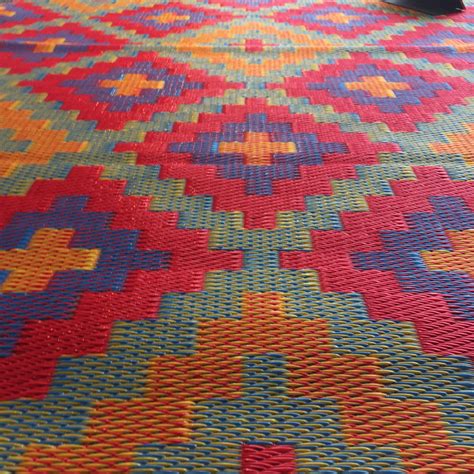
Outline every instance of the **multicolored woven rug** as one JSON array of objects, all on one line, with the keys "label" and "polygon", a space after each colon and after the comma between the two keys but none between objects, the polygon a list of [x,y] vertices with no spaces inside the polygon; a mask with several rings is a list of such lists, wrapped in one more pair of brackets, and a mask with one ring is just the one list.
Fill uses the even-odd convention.
[{"label": "multicolored woven rug", "polygon": [[179,0],[161,3],[153,0],[23,0],[0,3],[0,410],[0,473],[241,473],[474,474],[471,359],[474,349],[474,9],[448,17],[429,17],[371,0]]}]

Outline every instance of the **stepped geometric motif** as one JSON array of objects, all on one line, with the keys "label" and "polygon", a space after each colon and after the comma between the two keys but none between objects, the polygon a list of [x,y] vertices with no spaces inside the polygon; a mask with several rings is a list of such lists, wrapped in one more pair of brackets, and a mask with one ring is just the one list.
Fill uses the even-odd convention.
[{"label": "stepped geometric motif", "polygon": [[59,101],[62,110],[79,110],[78,118],[82,120],[92,120],[97,122],[97,129],[121,130],[129,121],[150,121],[156,112],[175,112],[180,105],[198,103],[205,97],[221,95],[228,89],[241,88],[242,84],[226,82],[223,78],[209,75],[204,71],[190,69],[187,65],[174,62],[172,59],[160,56],[153,52],[139,52],[136,56],[123,57],[108,63],[102,62],[94,64],[91,68],[73,68],[66,74],[51,74],[39,80],[23,81],[19,85],[31,87],[34,92],[47,94],[47,101]]},{"label": "stepped geometric motif", "polygon": [[[37,67],[51,67],[61,62],[74,62],[84,57],[101,55],[104,51],[120,49],[127,42],[85,27],[77,23],[64,23],[63,25],[49,27],[39,30],[27,30],[20,34],[5,34],[1,36],[3,41],[0,45],[0,67],[9,68],[11,73],[26,73]],[[14,49],[10,46],[15,43]]]},{"label": "stepped geometric motif", "polygon": [[261,9],[272,8],[285,5],[289,3],[293,3],[295,0],[209,0],[209,3],[217,4],[226,7],[233,7],[233,8],[246,10],[252,12],[257,11]]},{"label": "stepped geometric motif", "polygon": [[[421,27],[417,27],[414,31],[408,31],[401,35],[393,35],[390,40],[380,41],[387,51],[402,51],[407,57],[414,58],[425,59],[432,63],[444,63],[449,64],[453,67],[461,70],[470,69],[474,60],[474,33],[466,29],[455,27],[448,27],[438,24],[433,24]],[[406,47],[399,47],[406,44]]]},{"label": "stepped geometric motif", "polygon": [[[474,226],[474,189],[471,183],[452,182],[442,169],[434,170],[420,168],[417,172],[418,180],[393,182],[394,197],[368,197],[369,212],[347,212],[342,215],[343,231],[312,231],[314,252],[290,252],[282,254],[281,261],[284,268],[311,268],[319,271],[324,291],[355,291],[363,294],[371,316],[376,319],[391,319],[414,322],[422,345],[428,352],[474,356],[474,345],[470,335],[473,331],[474,283],[470,274],[471,268],[469,261],[459,261],[459,253],[463,252],[468,260],[472,246],[470,229]],[[416,301],[417,313],[411,310]],[[384,292],[379,292],[382,284]]]},{"label": "stepped geometric motif", "polygon": [[[463,462],[471,463],[473,449],[452,445],[444,430],[437,405],[411,397],[405,400],[391,400],[385,395],[379,358],[355,355],[339,356],[331,352],[326,321],[292,318],[287,315],[283,295],[278,293],[248,293],[242,296],[243,315],[240,320],[218,319],[200,324],[197,333],[197,352],[191,356],[163,356],[151,361],[144,397],[117,401],[107,399],[95,405],[90,422],[83,432],[83,445],[65,444],[59,447],[32,444],[26,453],[25,468],[42,469],[46,465],[75,469],[80,466],[78,459],[87,465],[104,465],[100,452],[114,450],[116,460],[122,467],[133,462],[134,452],[145,443],[159,445],[191,444],[192,428],[197,428],[197,439],[210,436],[215,446],[221,444],[214,426],[222,424],[226,430],[226,437],[230,445],[246,440],[245,433],[253,429],[285,434],[286,439],[298,439],[314,452],[314,439],[304,437],[305,427],[317,425],[321,418],[318,408],[318,399],[335,398],[340,406],[340,422],[349,447],[373,442],[376,446],[394,445],[398,447],[402,458],[423,469]],[[251,366],[252,359],[275,353],[287,356],[288,392],[295,397],[287,398],[276,391],[268,375],[263,383],[257,359]],[[439,447],[435,453],[420,453],[419,444],[423,442],[429,430],[431,445]],[[253,371],[257,372],[252,376],[258,380],[253,395],[245,385],[244,373]],[[262,410],[273,413],[266,422],[249,414],[255,404]],[[192,412],[201,405],[206,422],[198,424],[192,421]],[[204,456],[199,442],[190,448],[196,463]],[[184,380],[178,375],[184,366],[194,377]],[[407,416],[416,421],[418,428],[413,429],[405,423]],[[291,423],[281,413],[282,407],[292,414]],[[265,406],[259,407],[260,397],[265,397]],[[211,426],[212,421],[215,434],[205,433]],[[274,329],[266,334],[261,327]],[[250,462],[245,456],[243,463]],[[212,363],[212,370],[206,363]]]},{"label": "stepped geometric motif", "polygon": [[465,127],[467,131],[466,133],[446,133],[446,142],[442,143],[432,143],[431,148],[438,153],[448,153],[461,155],[468,165],[474,165],[474,155],[472,151],[472,145],[474,138],[474,123],[470,124],[466,122]]},{"label": "stepped geometric motif", "polygon": [[432,17],[374,0],[34,0],[0,0],[0,410],[1,414],[0,473],[101,473],[292,474],[307,473],[474,474],[472,380],[474,316],[474,168],[472,8],[452,15]]},{"label": "stepped geometric motif", "polygon": [[276,13],[273,17],[281,23],[301,26],[309,30],[314,30],[328,34],[337,35],[343,38],[352,39],[378,31],[395,25],[398,23],[406,21],[408,17],[393,13],[372,9],[362,8],[328,1],[306,7],[286,10]]},{"label": "stepped geometric motif", "polygon": [[[65,180],[37,181],[26,196],[0,198],[1,203],[0,306],[2,317],[2,350],[5,357],[0,366],[3,381],[0,385],[0,397],[12,396],[9,380],[15,372],[15,397],[40,397],[47,393],[57,358],[64,354],[84,355],[103,351],[106,346],[112,323],[117,320],[136,320],[155,317],[161,296],[165,291],[196,291],[202,285],[206,272],[216,268],[237,269],[240,265],[239,252],[212,252],[207,249],[208,232],[177,229],[175,214],[149,212],[150,198],[122,196],[125,181],[99,181],[101,170],[97,168],[78,168]],[[46,341],[37,330],[39,326],[50,335]],[[32,350],[36,354],[33,371],[30,356]],[[47,264],[48,271],[40,271]]]},{"label": "stepped geometric motif", "polygon": [[276,89],[283,88],[289,97],[308,97],[312,104],[328,104],[340,113],[356,113],[363,121],[385,123],[392,132],[415,132],[417,123],[434,121],[436,113],[450,113],[450,105],[467,104],[466,99],[474,94],[474,85],[459,77],[445,77],[432,70],[418,70],[409,64],[399,65],[385,59],[375,59],[366,53],[352,53],[348,59],[340,59],[334,64],[324,64],[317,70],[303,72],[302,77],[285,78],[283,84],[271,84],[267,86]]},{"label": "stepped geometric motif", "polygon": [[26,147],[22,150],[13,151],[5,150],[0,150],[0,176],[7,176],[20,166],[27,164],[46,164],[56,153],[63,152],[73,153],[83,151],[87,148],[87,142],[79,142],[68,139],[69,131],[54,129],[49,121],[32,119],[33,111],[21,109],[19,103],[5,101],[0,103],[0,130],[6,131],[8,140],[16,144],[27,143]]},{"label": "stepped geometric motif", "polygon": [[109,13],[103,17],[98,17],[101,21],[115,25],[125,29],[134,31],[135,33],[145,35],[149,37],[163,37],[174,33],[178,33],[192,29],[223,22],[231,19],[232,15],[226,13],[222,13],[217,10],[212,10],[179,3],[170,2],[166,4],[124,11],[117,13]]},{"label": "stepped geometric motif", "polygon": [[288,65],[298,65],[305,61],[313,58],[319,53],[331,51],[336,45],[324,38],[313,38],[298,31],[291,31],[276,23],[268,23],[253,20],[248,22],[235,24],[231,23],[223,27],[197,33],[193,38],[191,43],[186,36],[171,43],[164,43],[179,52],[191,55],[192,59],[223,66],[226,70],[260,78],[268,74],[273,74]]},{"label": "stepped geometric motif", "polygon": [[354,164],[377,164],[380,154],[398,151],[397,147],[389,143],[372,143],[363,133],[343,133],[337,124],[319,123],[311,116],[302,114],[291,114],[288,107],[269,105],[265,100],[248,99],[244,105],[225,106],[220,114],[200,114],[196,122],[176,122],[170,132],[147,132],[143,143],[118,143],[115,150],[136,152],[138,165],[161,165],[161,178],[185,178],[188,184],[187,193],[214,196],[214,210],[239,211],[244,213],[246,226],[267,228],[275,225],[276,212],[280,210],[303,209],[306,194],[331,193],[330,180],[352,177]]},{"label": "stepped geometric motif", "polygon": [[21,25],[29,25],[41,21],[51,21],[60,18],[64,18],[63,16],[28,2],[17,1],[12,3],[7,2],[0,4],[0,29],[8,28]]}]

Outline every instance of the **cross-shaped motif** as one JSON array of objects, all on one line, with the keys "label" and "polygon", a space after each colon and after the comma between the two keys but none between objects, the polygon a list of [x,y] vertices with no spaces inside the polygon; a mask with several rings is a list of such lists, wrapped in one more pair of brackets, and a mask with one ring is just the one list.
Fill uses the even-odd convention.
[{"label": "cross-shaped motif", "polygon": [[108,79],[101,81],[100,86],[106,88],[113,88],[115,95],[128,96],[139,96],[144,89],[163,89],[165,82],[160,80],[161,81],[148,80],[146,75],[140,74],[125,74],[121,79],[115,80],[110,80]]},{"label": "cross-shaped motif", "polygon": [[409,84],[401,82],[392,82],[388,81],[382,76],[363,76],[360,81],[347,83],[344,85],[350,90],[363,90],[369,93],[371,96],[379,98],[396,98],[395,90],[405,90],[410,89]]},{"label": "cross-shaped motif", "polygon": [[443,46],[449,46],[455,48],[457,52],[461,52],[466,53],[472,52],[472,43],[468,43],[466,42],[461,39],[449,38],[450,39],[446,39],[440,44]]},{"label": "cross-shaped motif", "polygon": [[446,232],[455,251],[444,250],[432,251],[425,251],[421,252],[423,258],[426,264],[431,270],[448,271],[458,271],[468,273],[474,279],[474,230],[467,230],[463,231],[456,231]]},{"label": "cross-shaped motif", "polygon": [[332,22],[332,23],[341,24],[348,24],[352,21],[357,18],[356,16],[344,14],[345,13],[336,12],[334,13],[330,13],[321,15],[317,15],[316,18],[319,20],[328,20]]},{"label": "cross-shaped motif", "polygon": [[271,142],[269,133],[261,132],[246,132],[244,142],[221,142],[218,149],[219,153],[239,153],[243,154],[245,160],[245,164],[252,165],[270,165],[271,161],[272,155],[276,153],[286,154],[293,153],[297,151],[295,143],[291,142]]},{"label": "cross-shaped motif", "polygon": [[173,23],[179,21],[186,21],[190,20],[190,16],[188,15],[180,15],[173,12],[167,12],[160,15],[155,15],[149,16],[145,19],[154,21],[162,24]]},{"label": "cross-shaped motif", "polygon": [[94,270],[100,254],[100,249],[73,249],[68,246],[74,234],[74,229],[58,229],[44,228],[37,231],[33,236],[27,249],[14,249],[0,252],[0,270],[6,270],[10,272],[0,288],[0,292],[21,292],[42,291],[46,289],[55,272],[73,270]]},{"label": "cross-shaped motif", "polygon": [[6,6],[0,5],[0,16],[2,16],[11,17],[15,15],[15,12],[13,11],[7,10]]},{"label": "cross-shaped motif", "polygon": [[435,143],[431,144],[432,149],[438,153],[443,153],[460,154],[468,165],[474,165],[474,157],[472,153],[472,145],[474,142],[474,124],[465,124],[464,126],[468,131],[465,133],[452,133],[444,134],[448,141],[448,143]]}]

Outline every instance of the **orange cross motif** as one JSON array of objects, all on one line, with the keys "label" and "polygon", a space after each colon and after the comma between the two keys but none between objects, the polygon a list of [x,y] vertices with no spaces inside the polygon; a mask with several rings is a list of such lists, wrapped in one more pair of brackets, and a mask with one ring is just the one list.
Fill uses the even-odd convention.
[{"label": "orange cross motif", "polygon": [[245,164],[252,165],[267,165],[271,164],[271,159],[273,154],[278,153],[286,154],[293,153],[297,151],[295,143],[291,142],[274,142],[270,141],[270,134],[263,132],[246,132],[244,142],[221,142],[218,149],[219,153],[239,153],[244,154]]},{"label": "orange cross motif", "polygon": [[[125,473],[133,463],[134,451],[144,444],[155,443],[172,444],[189,442],[193,437],[193,412],[197,403],[210,399],[231,399],[241,397],[245,355],[277,353],[284,355],[287,361],[288,387],[291,396],[315,399],[334,398],[339,407],[343,438],[349,445],[356,446],[365,443],[396,447],[407,464],[417,467],[412,461],[421,461],[440,472],[446,466],[464,462],[466,466],[473,457],[470,447],[453,445],[436,403],[410,397],[402,400],[387,396],[386,383],[383,379],[381,359],[376,356],[333,353],[330,324],[317,316],[302,318],[289,314],[286,295],[278,292],[262,293],[245,292],[242,299],[242,319],[220,318],[215,320],[199,321],[196,338],[196,353],[187,356],[168,354],[151,359],[143,396],[126,399],[106,399],[95,402],[90,412],[90,419],[82,434],[82,444],[51,445],[34,443],[29,445],[23,458],[22,472],[46,472],[49,466],[61,466],[62,471],[80,471],[84,465],[106,466],[109,458],[103,453],[113,452],[113,466],[122,465]],[[305,275],[316,286],[317,275],[309,272]],[[419,447],[426,445],[430,448],[425,451]]]},{"label": "orange cross motif", "polygon": [[391,82],[387,81],[383,76],[363,76],[360,81],[348,83],[345,84],[348,90],[363,90],[369,93],[371,96],[381,98],[396,98],[395,90],[406,90],[411,88],[408,83]]},{"label": "orange cross motif", "polygon": [[358,17],[351,15],[347,15],[343,13],[328,13],[330,14],[319,15],[315,18],[322,20],[328,20],[334,23],[339,24],[349,24],[353,19]]},{"label": "orange cross motif", "polygon": [[0,252],[0,269],[10,271],[6,279],[0,287],[0,292],[22,292],[41,291],[46,289],[55,272],[71,270],[94,270],[101,251],[97,249],[73,249],[68,247],[74,234],[74,229],[55,229],[45,228],[37,231],[32,238],[27,249],[14,249]]},{"label": "orange cross motif", "polygon": [[426,264],[431,270],[448,271],[458,271],[468,273],[474,279],[474,230],[468,230],[464,231],[454,231],[446,232],[455,251],[444,250],[434,251],[427,251],[421,252],[423,258]]},{"label": "orange cross motif", "polygon": [[450,46],[456,49],[457,52],[465,53],[472,52],[474,51],[474,47],[473,47],[472,43],[468,43],[460,39],[452,38],[448,38],[450,39],[445,39],[442,43],[442,45],[446,46]]},{"label": "orange cross motif", "polygon": [[439,153],[446,153],[461,154],[468,165],[474,165],[474,157],[472,149],[473,149],[474,137],[474,124],[465,124],[464,126],[468,131],[465,133],[449,133],[445,135],[448,140],[448,143],[437,143],[431,144],[432,149]]},{"label": "orange cross motif", "polygon": [[0,6],[0,16],[2,16],[11,17],[15,15],[15,13],[16,12],[7,10],[5,6],[1,5]]},{"label": "orange cross motif", "polygon": [[101,81],[100,86],[106,88],[115,88],[115,95],[126,96],[139,96],[144,89],[163,89],[165,82],[161,81],[148,80],[146,75],[140,74],[125,74],[121,79],[115,80],[110,80],[108,79]]},{"label": "orange cross motif", "polygon": [[88,146],[88,142],[82,142],[66,141],[70,131],[54,129],[51,120],[44,120],[32,119],[34,112],[30,110],[21,109],[22,101],[10,102],[0,102],[0,129],[13,129],[9,140],[28,142],[27,148],[23,151],[0,151],[0,176],[8,176],[17,166],[30,163],[41,164],[47,163],[56,153],[61,152],[73,153],[85,150]]},{"label": "orange cross motif", "polygon": [[150,16],[145,19],[150,20],[163,24],[169,23],[173,23],[179,21],[186,21],[190,19],[190,16],[186,15],[180,15],[172,12],[168,12],[157,16]]},{"label": "orange cross motif", "polygon": [[56,47],[57,46],[61,44],[65,43],[66,39],[64,38],[51,38],[35,44],[34,52],[37,53],[53,53]]}]

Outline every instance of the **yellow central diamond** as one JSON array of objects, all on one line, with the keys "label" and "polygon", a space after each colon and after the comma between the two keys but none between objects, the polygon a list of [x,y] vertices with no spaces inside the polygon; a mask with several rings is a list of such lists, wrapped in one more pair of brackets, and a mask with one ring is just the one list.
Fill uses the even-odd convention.
[{"label": "yellow central diamond", "polygon": [[158,15],[156,15],[149,16],[145,19],[154,21],[162,24],[173,23],[179,21],[186,21],[190,19],[190,15],[180,15],[172,12],[168,12],[157,16]]},{"label": "yellow central diamond", "polygon": [[316,18],[320,20],[328,20],[334,23],[339,24],[348,24],[352,21],[358,17],[351,15],[347,15],[343,13],[328,13],[330,14],[318,15]]},{"label": "yellow central diamond", "polygon": [[369,93],[371,96],[379,98],[396,98],[395,90],[405,90],[410,89],[409,83],[389,82],[382,76],[363,76],[360,81],[348,83],[345,84],[348,90],[363,90]]},{"label": "yellow central diamond", "polygon": [[101,81],[100,86],[106,88],[115,88],[115,95],[128,96],[139,96],[144,89],[163,89],[165,82],[163,81],[149,81],[145,75],[141,74],[125,74],[120,80],[109,80],[109,79]]},{"label": "yellow central diamond", "polygon": [[272,142],[268,133],[262,132],[246,132],[244,142],[221,142],[218,149],[219,153],[239,153],[244,154],[245,164],[250,165],[270,165],[273,154],[278,153],[287,154],[296,152],[296,145],[292,142]]},{"label": "yellow central diamond", "polygon": [[[320,52],[331,51],[339,45],[332,40],[330,41],[324,38],[313,38],[304,33],[293,31],[276,24],[259,21],[251,21],[247,22],[228,25],[210,31],[204,30],[193,38],[190,42],[188,37],[183,37],[176,41],[168,41],[163,44],[172,47],[178,51],[187,53],[192,61],[197,60],[202,68],[202,61],[221,65],[231,71],[238,71],[250,76],[262,77],[269,73],[291,65],[296,65],[313,58]],[[231,43],[243,43],[242,38],[254,38],[257,31],[259,38],[265,37],[265,44],[279,44],[282,48],[275,48],[271,51],[277,56],[262,54],[259,58],[259,62],[255,63],[255,55],[251,54],[245,55],[236,55],[234,51],[240,51],[240,48],[229,48],[225,45]]]}]

